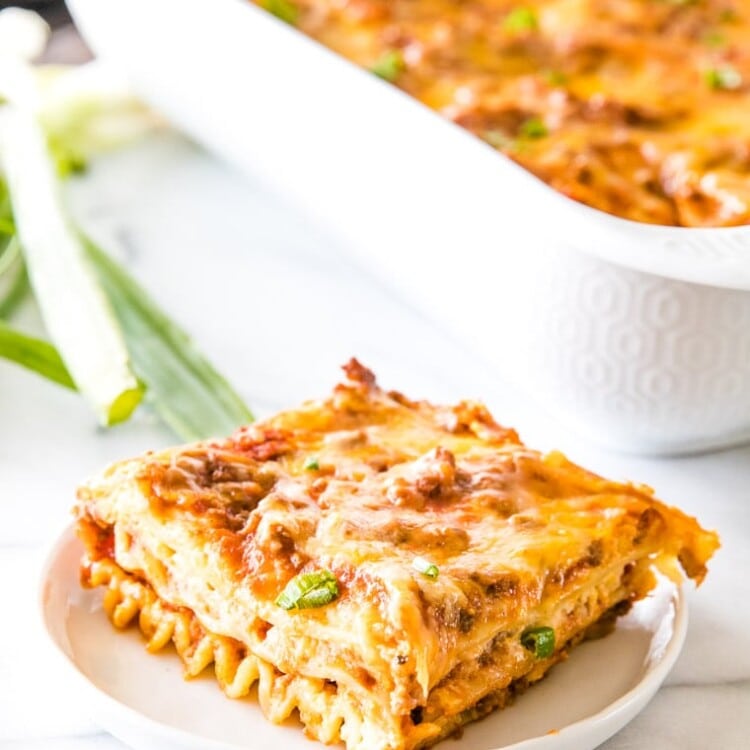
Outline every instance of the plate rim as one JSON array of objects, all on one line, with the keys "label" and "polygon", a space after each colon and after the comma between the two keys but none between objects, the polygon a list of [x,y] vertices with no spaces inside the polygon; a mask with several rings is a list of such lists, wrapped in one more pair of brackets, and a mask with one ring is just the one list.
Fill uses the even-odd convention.
[{"label": "plate rim", "polygon": [[[649,703],[677,661],[685,641],[688,623],[688,603],[682,586],[670,582],[672,586],[671,600],[673,617],[670,637],[660,657],[651,665],[647,666],[637,683],[622,695],[595,713],[566,725],[554,732],[525,739],[515,743],[494,748],[491,750],[551,750],[574,740],[584,732],[591,733],[591,729],[605,729],[600,743],[617,733]],[[240,750],[241,746],[234,743],[204,737],[153,718],[122,702],[97,685],[83,672],[54,635],[47,616],[46,591],[56,570],[56,563],[69,546],[80,543],[75,530],[75,523],[71,523],[55,539],[44,559],[38,584],[37,596],[38,614],[46,636],[52,644],[58,660],[66,665],[67,671],[107,714],[115,713],[125,718],[128,724],[143,727],[153,736],[178,739],[187,747],[194,747],[203,750]],[[97,721],[98,714],[91,719],[105,731],[120,739],[117,732]]]}]

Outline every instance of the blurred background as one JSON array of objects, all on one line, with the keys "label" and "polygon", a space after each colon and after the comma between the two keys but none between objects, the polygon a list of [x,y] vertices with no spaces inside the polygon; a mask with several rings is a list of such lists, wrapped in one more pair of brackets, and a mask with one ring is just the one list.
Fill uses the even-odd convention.
[{"label": "blurred background", "polygon": [[71,20],[64,3],[63,0],[15,0],[12,2],[0,2],[0,7],[7,7],[12,6],[21,7],[33,10],[43,15],[52,26],[59,27],[70,24]]},{"label": "blurred background", "polygon": [[12,6],[26,8],[40,13],[47,21],[54,30],[52,38],[43,58],[44,62],[58,62],[75,63],[84,62],[90,58],[91,54],[75,30],[63,0],[14,0],[10,2],[0,1],[0,9]]}]

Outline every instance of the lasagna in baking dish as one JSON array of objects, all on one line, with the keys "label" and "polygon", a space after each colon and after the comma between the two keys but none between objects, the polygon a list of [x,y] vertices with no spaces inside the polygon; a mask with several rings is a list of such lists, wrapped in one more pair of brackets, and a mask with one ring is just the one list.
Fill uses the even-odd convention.
[{"label": "lasagna in baking dish", "polygon": [[735,0],[255,0],[260,5],[351,60],[373,71],[486,141],[567,196],[607,212],[636,221],[667,225],[722,226],[750,224],[750,3]]},{"label": "lasagna in baking dish", "polygon": [[523,446],[514,431],[499,426],[480,403],[436,406],[379,389],[372,374],[353,359],[332,395],[239,430],[229,438],[172,449],[117,463],[81,487],[76,508],[79,533],[86,547],[81,576],[85,586],[105,586],[104,608],[116,627],[137,620],[153,652],[173,642],[191,677],[211,666],[228,697],[243,697],[257,684],[260,705],[270,721],[281,722],[297,711],[308,735],[326,743],[343,742],[349,750],[409,750],[426,747],[497,708],[543,676],[583,638],[600,633],[655,585],[655,571],[700,582],[719,540],[690,517],[656,500],[648,488],[606,480],[577,466],[558,453],[541,454]]}]

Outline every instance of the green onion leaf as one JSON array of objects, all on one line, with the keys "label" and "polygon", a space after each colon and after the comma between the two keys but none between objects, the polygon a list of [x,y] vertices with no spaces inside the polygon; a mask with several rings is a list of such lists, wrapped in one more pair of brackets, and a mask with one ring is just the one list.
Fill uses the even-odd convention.
[{"label": "green onion leaf", "polygon": [[528,139],[538,139],[547,136],[549,132],[545,123],[539,116],[534,116],[524,121],[519,128],[519,136]]},{"label": "green onion leaf", "polygon": [[11,237],[5,245],[5,249],[0,252],[0,320],[9,318],[25,297],[29,289],[28,279],[19,244],[16,237]]},{"label": "green onion leaf", "polygon": [[[16,230],[15,224],[13,222],[13,212],[10,203],[10,194],[8,191],[8,186],[4,180],[0,178],[0,219],[2,219],[6,228],[3,234],[14,234]],[[10,233],[6,230],[12,226]]]},{"label": "green onion leaf", "polygon": [[23,334],[0,321],[0,357],[21,365],[65,387],[75,390],[76,385],[68,372],[62,359],[56,349],[46,341]]},{"label": "green onion leaf", "polygon": [[87,162],[84,156],[71,148],[51,137],[48,141],[50,153],[55,163],[58,177],[64,179],[73,175],[83,174],[87,168]]},{"label": "green onion leaf", "polygon": [[11,236],[15,234],[15,225],[12,219],[12,217],[0,216],[0,234],[7,236]]},{"label": "green onion leaf", "polygon": [[13,208],[14,219],[30,280],[47,329],[77,387],[93,406],[102,424],[110,425],[128,418],[141,400],[143,389],[131,368],[125,341],[109,304],[86,260],[85,252],[63,209],[57,178],[49,154],[46,140],[32,108],[23,99],[32,98],[34,85],[31,74],[20,68],[17,72],[18,105],[14,99],[0,110],[0,146]]},{"label": "green onion leaf", "polygon": [[0,177],[0,319],[7,319],[13,312],[24,297],[28,288],[28,282],[19,243],[15,235],[15,227],[6,183]]},{"label": "green onion leaf", "polygon": [[189,336],[156,305],[142,287],[114,260],[92,242],[84,240],[88,258],[91,263],[120,323],[138,376],[147,385],[149,397],[157,413],[178,436],[185,440],[198,440],[229,433],[238,427],[253,421],[252,413],[237,394],[194,345]]},{"label": "green onion leaf", "polygon": [[417,556],[412,562],[412,567],[421,574],[429,578],[434,580],[438,578],[439,572],[438,566],[422,557]]},{"label": "green onion leaf", "polygon": [[339,595],[338,581],[329,570],[320,570],[300,574],[291,579],[275,601],[276,605],[286,610],[314,608],[326,605],[335,600]]},{"label": "green onion leaf", "polygon": [[262,5],[267,11],[281,20],[291,25],[296,25],[299,15],[299,9],[288,0],[263,0]]},{"label": "green onion leaf", "polygon": [[510,12],[505,18],[503,22],[503,28],[506,32],[513,33],[522,33],[536,30],[538,27],[538,22],[536,14],[533,9],[525,7],[517,7]]},{"label": "green onion leaf", "polygon": [[133,95],[127,84],[98,63],[94,62],[80,66],[66,67],[42,67],[34,69],[34,76],[40,93],[38,109],[41,127],[47,137],[49,150],[57,164],[60,177],[84,171],[88,161],[99,154],[108,152],[127,144],[160,127],[163,121]]},{"label": "green onion leaf", "polygon": [[380,78],[389,82],[394,82],[406,67],[402,53],[398,50],[392,50],[387,52],[371,66],[370,71]]},{"label": "green onion leaf", "polygon": [[546,626],[526,628],[521,635],[521,643],[524,648],[532,652],[537,659],[542,659],[550,657],[554,653],[555,645],[555,634],[553,628]]},{"label": "green onion leaf", "polygon": [[319,471],[320,467],[318,459],[315,457],[308,457],[304,463],[303,468],[308,471]]},{"label": "green onion leaf", "polygon": [[717,90],[735,90],[739,88],[743,85],[743,78],[739,71],[730,66],[724,66],[719,68],[713,68],[706,71],[705,76],[706,82],[710,88]]}]

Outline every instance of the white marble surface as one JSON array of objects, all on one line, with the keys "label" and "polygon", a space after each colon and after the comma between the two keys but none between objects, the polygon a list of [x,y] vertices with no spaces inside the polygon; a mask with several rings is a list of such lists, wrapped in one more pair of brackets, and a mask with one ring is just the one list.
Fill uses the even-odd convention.
[{"label": "white marble surface", "polygon": [[[411,394],[443,401],[472,396],[485,398],[501,421],[518,426],[525,440],[541,448],[557,447],[598,472],[650,483],[664,499],[700,516],[703,523],[720,531],[724,544],[702,589],[690,593],[691,621],[684,652],[666,684],[642,715],[604,746],[609,750],[704,750],[740,750],[750,747],[750,490],[750,448],[681,459],[643,459],[606,452],[571,435],[502,382],[478,358],[355,263],[323,230],[249,179],[241,179],[180,139],[165,137],[109,157],[71,191],[74,205],[99,237],[115,237],[133,271],[173,315],[184,324],[260,415],[328,390],[338,376],[337,366],[354,353],[377,372],[382,382]],[[171,442],[172,437],[145,412],[129,424],[106,432],[98,429],[85,405],[75,396],[0,361],[0,591],[0,747],[24,750],[111,750],[124,747],[97,728],[84,701],[49,656],[36,608],[38,570],[46,550],[66,523],[76,481],[108,461]],[[36,325],[33,308],[23,312],[26,324]]]}]

